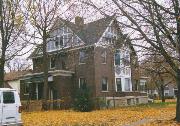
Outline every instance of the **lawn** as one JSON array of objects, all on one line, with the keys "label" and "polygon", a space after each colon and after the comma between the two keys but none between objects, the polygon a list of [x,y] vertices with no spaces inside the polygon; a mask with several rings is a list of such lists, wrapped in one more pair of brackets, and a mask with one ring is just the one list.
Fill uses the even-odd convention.
[{"label": "lawn", "polygon": [[95,125],[102,126],[118,126],[127,124],[136,125],[143,125],[141,126],[148,125],[150,126],[155,125],[159,126],[172,125],[178,125],[172,120],[175,116],[175,102],[168,102],[163,104],[159,102],[155,103],[154,103],[146,105],[142,105],[130,107],[125,107],[113,109],[104,110],[100,110],[89,112],[77,112],[70,110],[57,111],[35,112],[26,112],[22,113],[22,117],[24,124],[24,126],[97,126]]}]

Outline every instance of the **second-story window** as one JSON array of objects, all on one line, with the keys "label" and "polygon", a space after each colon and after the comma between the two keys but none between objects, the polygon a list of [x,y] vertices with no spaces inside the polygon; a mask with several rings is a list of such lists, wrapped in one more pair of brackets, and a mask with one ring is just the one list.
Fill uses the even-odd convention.
[{"label": "second-story window", "polygon": [[120,50],[116,50],[115,55],[115,65],[120,65],[120,58],[121,60],[120,54]]},{"label": "second-story window", "polygon": [[86,52],[84,51],[80,51],[79,54],[79,62],[80,64],[84,64],[86,59]]},{"label": "second-story window", "polygon": [[55,59],[56,58],[52,57],[50,59],[50,69],[56,68],[55,67]]},{"label": "second-story window", "polygon": [[107,54],[106,51],[102,51],[101,55],[102,63],[105,64],[107,59],[105,58],[107,58]]}]

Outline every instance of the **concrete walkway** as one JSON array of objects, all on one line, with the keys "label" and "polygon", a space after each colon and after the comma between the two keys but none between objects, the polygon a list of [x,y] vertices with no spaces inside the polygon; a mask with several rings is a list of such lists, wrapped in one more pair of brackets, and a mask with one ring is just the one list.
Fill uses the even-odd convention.
[{"label": "concrete walkway", "polygon": [[150,122],[154,120],[152,119],[145,118],[141,120],[139,120],[130,124],[122,125],[125,126],[137,126],[145,124]]}]

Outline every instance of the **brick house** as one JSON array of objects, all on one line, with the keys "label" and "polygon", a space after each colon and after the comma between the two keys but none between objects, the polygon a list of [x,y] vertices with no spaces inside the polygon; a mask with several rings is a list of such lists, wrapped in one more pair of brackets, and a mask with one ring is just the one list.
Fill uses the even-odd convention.
[{"label": "brick house", "polygon": [[[47,49],[49,60],[47,61],[49,64],[49,75],[48,79],[49,83],[49,97],[52,99],[62,99],[68,98],[72,100],[75,93],[78,88],[84,84],[86,84],[91,90],[94,98],[103,98],[108,101],[110,105],[116,104],[117,105],[123,105],[141,103],[147,103],[147,94],[132,90],[131,76],[130,55],[130,50],[125,43],[125,36],[120,31],[119,27],[115,18],[111,17],[103,18],[96,21],[85,24],[83,18],[79,17],[75,17],[75,23],[70,22],[62,19],[58,19],[52,29],[47,45]],[[35,100],[40,100],[42,97],[43,86],[42,57],[42,51],[39,45],[30,56],[33,62],[33,73],[24,75],[21,81],[21,99],[24,100],[28,98]]]}]

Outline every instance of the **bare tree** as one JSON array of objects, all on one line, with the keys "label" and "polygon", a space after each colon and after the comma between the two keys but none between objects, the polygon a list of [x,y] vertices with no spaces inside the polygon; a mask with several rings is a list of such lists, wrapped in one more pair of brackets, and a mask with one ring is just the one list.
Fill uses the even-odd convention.
[{"label": "bare tree", "polygon": [[49,36],[49,32],[52,30],[52,26],[54,25],[57,18],[62,5],[62,1],[56,0],[49,1],[47,0],[39,0],[33,1],[35,0],[31,0],[26,4],[26,8],[28,13],[28,19],[31,25],[35,30],[36,33],[38,33],[38,36],[34,36],[37,38],[38,37],[42,43],[41,46],[43,54],[43,65],[44,79],[43,94],[43,98],[42,103],[43,101],[42,108],[43,110],[47,110],[48,108],[47,102],[48,98],[48,66],[49,62],[48,60],[47,45]]},{"label": "bare tree", "polygon": [[157,53],[163,56],[164,59],[172,69],[174,72],[174,76],[176,77],[176,81],[178,89],[177,99],[176,114],[176,121],[180,122],[180,66],[179,68],[180,60],[180,5],[179,0],[166,0],[161,2],[154,0],[129,0],[131,1],[123,0],[117,0],[105,1],[105,3],[110,3],[106,8],[101,6],[98,6],[91,1],[89,0],[91,2],[89,2],[91,6],[95,6],[95,9],[99,10],[104,13],[107,14],[111,13],[112,15],[112,10],[107,10],[108,6],[111,8],[115,8],[114,10],[119,18],[123,19],[123,21],[119,19],[119,24],[122,26],[130,29],[136,31],[136,34],[131,36],[131,40],[137,41],[133,44],[135,45],[142,48],[143,52],[145,55],[149,55],[152,51]]},{"label": "bare tree", "polygon": [[175,77],[173,71],[169,66],[168,63],[165,62],[161,55],[156,55],[154,52],[154,55],[152,55],[144,59],[140,65],[141,72],[149,77],[150,81],[150,82],[147,86],[148,90],[150,87],[154,89],[158,89],[158,93],[161,98],[162,102],[166,102],[165,101],[164,91],[166,86],[175,82]]},{"label": "bare tree", "polygon": [[21,0],[9,0],[11,1],[5,0],[1,0],[0,3],[0,27],[1,43],[0,48],[1,46],[0,57],[0,87],[2,87],[4,82],[4,74],[5,70],[4,68],[7,61],[14,58],[14,57],[18,55],[22,55],[23,54],[19,54],[27,45],[27,43],[25,43],[22,41],[21,41],[20,37],[24,32],[25,20],[21,12]]},{"label": "bare tree", "polygon": [[16,71],[25,71],[31,69],[32,65],[33,64],[29,62],[25,59],[19,58],[15,58],[12,60],[10,60],[6,62],[7,71],[11,72]]}]

